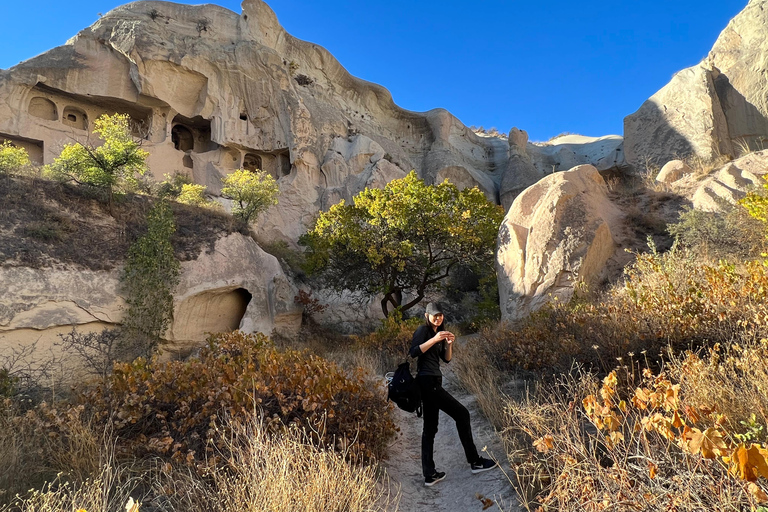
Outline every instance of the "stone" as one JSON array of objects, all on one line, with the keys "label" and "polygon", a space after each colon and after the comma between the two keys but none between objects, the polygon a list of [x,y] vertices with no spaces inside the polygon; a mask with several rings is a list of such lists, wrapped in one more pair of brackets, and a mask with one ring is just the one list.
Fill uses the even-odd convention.
[{"label": "stone", "polygon": [[762,186],[766,183],[764,177],[768,169],[768,151],[755,152],[728,163],[722,167],[714,170],[701,180],[694,189],[690,199],[694,208],[705,211],[720,211],[724,200],[733,204],[745,196],[749,190]]},{"label": "stone", "polygon": [[613,169],[621,170],[627,167],[624,154],[624,138],[617,135],[610,135],[599,137],[590,137],[572,134],[557,137],[547,142],[529,145],[528,151],[535,166],[543,174],[567,170],[575,166],[587,164],[595,166],[600,172]]},{"label": "stone", "polygon": [[658,165],[672,159],[694,156],[704,161],[735,157],[745,150],[763,149],[768,136],[768,105],[765,101],[768,89],[764,76],[768,71],[768,39],[764,36],[768,30],[768,0],[752,0],[722,31],[708,55],[699,64],[678,72],[668,84],[649,99],[636,112],[625,118],[624,133],[627,162],[638,169],[648,165]]},{"label": "stone", "polygon": [[499,195],[500,201],[505,210],[508,210],[519,193],[543,177],[544,173],[537,169],[527,151],[528,137],[527,132],[512,127],[508,137],[509,146],[508,151],[509,155],[506,168],[501,180]]},{"label": "stone", "polygon": [[301,322],[302,308],[293,301],[299,290],[289,281],[275,257],[263,251],[253,240],[238,233],[217,240],[214,251],[203,251],[195,260],[183,263],[179,284],[174,292],[174,320],[166,336],[175,345],[199,345],[212,332],[224,332],[238,329],[246,333],[261,332],[270,335],[274,331],[284,335],[292,335],[298,332]]},{"label": "stone", "polygon": [[661,169],[655,179],[657,182],[666,183],[672,183],[679,180],[685,176],[693,173],[693,171],[683,160],[673,160],[666,163]]},{"label": "stone", "polygon": [[616,246],[612,233],[617,231],[622,214],[607,197],[607,188],[597,169],[590,165],[584,165],[547,176],[521,193],[515,200],[507,213],[499,231],[497,257],[497,269],[502,319],[507,321],[520,320],[556,297],[566,302],[572,296],[576,283],[582,282],[593,286],[601,275]]},{"label": "stone", "polygon": [[[203,251],[197,259],[181,263],[180,283],[174,292],[174,319],[166,334],[166,350],[173,352],[201,346],[209,333],[239,329],[245,332],[296,334],[300,326],[302,309],[294,301],[297,291],[282,270],[276,258],[264,252],[251,238],[236,233],[218,240],[212,252]],[[69,333],[74,326],[80,332],[92,332],[120,325],[126,306],[119,290],[119,269],[108,271],[93,271],[82,269],[0,267],[0,281],[4,286],[4,292],[0,299],[0,354],[17,346],[36,345],[36,356],[42,356],[52,352],[62,356],[58,347],[59,334]]]}]

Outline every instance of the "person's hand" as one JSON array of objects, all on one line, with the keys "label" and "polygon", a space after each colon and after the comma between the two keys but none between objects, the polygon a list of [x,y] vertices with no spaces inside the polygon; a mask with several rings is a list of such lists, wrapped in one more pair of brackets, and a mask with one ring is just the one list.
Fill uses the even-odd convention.
[{"label": "person's hand", "polygon": [[444,338],[443,338],[449,345],[455,340],[455,336],[451,333],[447,331],[442,331],[442,334],[444,334]]}]

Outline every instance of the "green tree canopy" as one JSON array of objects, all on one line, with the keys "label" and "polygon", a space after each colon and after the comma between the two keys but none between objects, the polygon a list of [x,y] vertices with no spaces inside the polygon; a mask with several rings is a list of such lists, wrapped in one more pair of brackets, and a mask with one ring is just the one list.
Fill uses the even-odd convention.
[{"label": "green tree canopy", "polygon": [[94,132],[104,142],[97,147],[90,144],[77,143],[65,145],[61,153],[47,169],[47,173],[55,179],[73,181],[106,189],[111,197],[116,188],[135,188],[138,184],[138,176],[143,176],[147,170],[146,160],[149,155],[133,137],[130,130],[130,117],[125,114],[116,114],[111,116],[105,114],[94,122]]},{"label": "green tree canopy", "polygon": [[[382,189],[366,189],[353,198],[354,206],[342,201],[319,215],[313,226],[299,241],[307,247],[308,272],[319,277],[324,284],[340,291],[345,289],[383,295],[381,306],[385,315],[389,316],[390,306],[404,311],[419,303],[429,289],[445,278],[456,265],[463,264],[486,270],[494,268],[495,241],[504,213],[502,207],[489,202],[478,188],[460,190],[448,181],[432,186],[427,185],[412,171],[407,177],[390,182]],[[402,304],[403,296],[413,297],[406,303]]]},{"label": "green tree canopy", "polygon": [[0,175],[17,172],[24,167],[30,165],[30,160],[27,152],[25,149],[14,146],[10,141],[5,141],[0,144]]},{"label": "green tree canopy", "polygon": [[221,195],[233,201],[233,214],[247,223],[254,220],[271,206],[278,204],[277,197],[279,193],[279,188],[274,178],[269,174],[260,170],[254,172],[240,169],[224,177],[222,181],[224,186],[221,191]]}]

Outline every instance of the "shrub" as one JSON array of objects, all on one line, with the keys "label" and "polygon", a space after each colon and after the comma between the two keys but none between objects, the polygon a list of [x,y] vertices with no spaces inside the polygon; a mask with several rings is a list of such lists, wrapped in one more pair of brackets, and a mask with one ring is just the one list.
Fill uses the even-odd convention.
[{"label": "shrub", "polygon": [[104,114],[94,122],[94,132],[104,142],[97,147],[78,143],[65,145],[61,153],[47,169],[46,173],[56,179],[90,185],[107,191],[111,202],[114,190],[136,189],[140,185],[137,176],[142,176],[147,172],[146,160],[149,154],[141,148],[141,144],[132,137],[130,127],[130,117],[126,114],[115,114],[111,116]]},{"label": "shrub", "polygon": [[104,328],[100,333],[95,332],[79,333],[74,326],[70,333],[57,335],[61,338],[60,346],[65,353],[76,353],[88,372],[105,379],[111,372],[115,361],[119,360],[120,354],[121,331],[117,329]]},{"label": "shrub", "polygon": [[216,208],[221,205],[207,198],[205,195],[207,188],[206,186],[193,183],[192,179],[187,174],[176,173],[172,176],[165,174],[165,180],[158,185],[155,192],[159,198],[168,198],[180,203],[194,206],[210,208]]},{"label": "shrub", "polygon": [[131,245],[121,279],[122,288],[125,294],[128,307],[123,323],[126,339],[122,348],[125,352],[123,356],[131,359],[137,355],[150,357],[173,318],[173,290],[179,281],[180,265],[176,259],[171,241],[171,237],[176,228],[173,213],[167,202],[161,200],[154,205],[147,215],[147,232]]},{"label": "shrub", "polygon": [[735,257],[740,259],[753,257],[759,254],[764,244],[764,238],[762,234],[764,227],[761,222],[750,216],[745,208],[724,200],[720,201],[720,212],[710,212],[687,208],[680,213],[679,221],[668,225],[668,229],[680,245],[698,253],[714,259],[731,258]]},{"label": "shrub", "polygon": [[0,144],[0,176],[5,174],[18,173],[30,164],[29,156],[26,150],[15,146],[10,141],[5,141]]},{"label": "shrub", "polygon": [[258,216],[271,206],[278,204],[277,197],[279,193],[279,188],[274,178],[269,174],[261,170],[253,172],[240,169],[223,178],[222,196],[231,199],[233,203],[232,211],[235,216],[240,218],[246,223],[256,220]]},{"label": "shrub", "polygon": [[[228,456],[204,478],[177,468],[173,471],[164,471],[152,479],[157,495],[164,497],[171,510],[214,510],[224,512],[253,512],[287,510],[302,512],[364,512],[378,509],[386,497],[382,496],[375,466],[355,467],[345,461],[344,454],[320,448],[306,432],[295,426],[278,429],[277,434],[258,418],[248,417],[241,424],[227,425],[217,432]],[[224,431],[233,433],[224,437]]]},{"label": "shrub", "polygon": [[396,312],[382,320],[381,326],[374,332],[364,336],[354,336],[356,346],[377,355],[382,368],[391,369],[409,357],[408,355],[415,330],[424,322],[423,318],[415,317],[403,320],[401,314]]},{"label": "shrub", "polygon": [[503,370],[554,370],[567,373],[574,361],[608,372],[617,358],[627,358],[629,353],[643,353],[654,360],[667,345],[682,349],[729,341],[739,336],[768,336],[766,321],[768,317],[768,269],[758,262],[748,262],[738,267],[724,262],[713,265],[697,262],[687,250],[676,249],[664,254],[653,252],[637,255],[636,261],[625,270],[625,283],[612,290],[599,301],[588,303],[576,298],[568,304],[554,302],[515,325],[502,325],[481,331],[481,339],[499,368]]},{"label": "shrub", "polygon": [[[534,501],[543,510],[609,510],[617,508],[631,510],[743,510],[767,501],[764,478],[768,478],[767,450],[762,446],[746,442],[730,428],[728,421],[719,409],[690,403],[680,385],[674,383],[666,373],[655,374],[647,369],[634,377],[625,366],[620,372],[611,372],[601,383],[589,375],[574,374],[564,379],[558,386],[520,404],[510,402],[508,410],[509,432],[523,433],[528,442],[515,455],[520,461],[515,468],[518,491],[528,507]],[[692,366],[685,371],[696,371]]]},{"label": "shrub", "polygon": [[138,456],[148,453],[167,455],[178,461],[200,464],[218,464],[219,458],[214,449],[216,417],[242,418],[258,410],[266,419],[267,425],[274,427],[294,423],[312,430],[313,440],[349,453],[360,460],[380,457],[394,428],[384,396],[366,384],[360,372],[348,375],[338,367],[319,357],[292,350],[278,351],[269,339],[260,334],[246,335],[237,331],[212,337],[199,356],[188,361],[150,362],[140,358],[132,363],[119,363],[105,385],[87,399],[96,407],[97,415],[102,421],[112,420],[117,437],[122,440],[124,449]]}]

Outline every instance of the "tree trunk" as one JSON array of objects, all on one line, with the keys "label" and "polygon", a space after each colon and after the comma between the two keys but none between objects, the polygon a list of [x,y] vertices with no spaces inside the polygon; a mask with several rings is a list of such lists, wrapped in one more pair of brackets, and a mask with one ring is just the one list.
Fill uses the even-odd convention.
[{"label": "tree trunk", "polygon": [[381,302],[382,311],[385,317],[389,317],[389,303],[396,309],[400,307],[402,302],[402,290],[395,290],[389,292],[385,294]]}]

